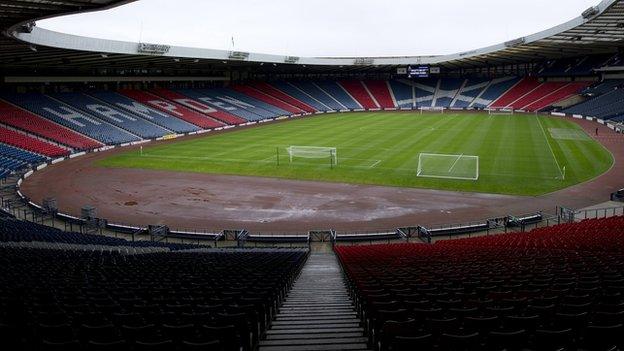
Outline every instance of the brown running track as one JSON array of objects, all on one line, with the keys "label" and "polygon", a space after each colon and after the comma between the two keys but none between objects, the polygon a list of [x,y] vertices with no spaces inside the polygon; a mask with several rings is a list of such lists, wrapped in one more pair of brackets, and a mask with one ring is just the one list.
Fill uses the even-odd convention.
[{"label": "brown running track", "polygon": [[[164,224],[173,229],[197,229],[202,230],[245,229],[256,231],[281,233],[325,229],[335,229],[341,231],[360,231],[387,230],[401,226],[458,223],[511,214],[531,213],[540,210],[554,212],[557,205],[579,208],[607,201],[610,194],[624,186],[624,136],[594,122],[572,119],[612,152],[616,163],[608,172],[590,181],[543,196],[516,196],[390,187],[301,181],[257,177],[233,176],[135,169],[98,168],[93,165],[95,161],[130,149],[126,148],[100,153],[93,153],[48,167],[28,178],[22,185],[22,192],[38,204],[47,196],[56,197],[61,212],[78,216],[83,205],[95,206],[99,217],[106,218],[112,223],[137,225]],[[598,126],[599,136],[594,135]]]}]

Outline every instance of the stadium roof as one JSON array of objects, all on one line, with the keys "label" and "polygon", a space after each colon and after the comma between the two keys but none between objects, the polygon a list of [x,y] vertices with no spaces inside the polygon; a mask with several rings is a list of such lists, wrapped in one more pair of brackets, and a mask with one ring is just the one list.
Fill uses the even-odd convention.
[{"label": "stadium roof", "polygon": [[398,66],[424,64],[437,65],[448,69],[494,66],[509,64],[539,62],[550,59],[602,53],[616,53],[624,47],[624,0],[603,0],[600,4],[585,11],[579,17],[560,25],[538,33],[507,42],[479,49],[448,55],[430,56],[380,57],[298,57],[150,44],[89,38],[55,32],[30,25],[35,20],[62,14],[102,9],[130,2],[135,0],[0,0],[0,25],[8,37],[0,40],[0,67],[6,72],[52,72],[60,70],[77,74],[99,70],[103,73],[122,70],[153,69],[172,75],[181,74],[190,75],[232,70],[253,70],[261,72],[328,72],[391,71]]}]

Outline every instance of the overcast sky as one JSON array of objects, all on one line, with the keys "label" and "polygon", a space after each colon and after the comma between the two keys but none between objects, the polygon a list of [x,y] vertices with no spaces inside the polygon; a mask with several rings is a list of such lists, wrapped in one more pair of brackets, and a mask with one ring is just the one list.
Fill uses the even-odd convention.
[{"label": "overcast sky", "polygon": [[496,44],[555,26],[578,16],[587,8],[597,4],[598,0],[342,0],[141,0],[107,11],[59,18],[38,22],[38,26],[57,31],[100,38],[208,48],[301,56],[379,56],[449,54]]}]

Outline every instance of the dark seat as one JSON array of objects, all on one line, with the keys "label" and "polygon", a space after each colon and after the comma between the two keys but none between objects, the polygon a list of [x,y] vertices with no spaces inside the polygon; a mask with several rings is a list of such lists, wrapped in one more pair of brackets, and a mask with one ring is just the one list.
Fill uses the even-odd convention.
[{"label": "dark seat", "polygon": [[134,351],[163,351],[174,350],[174,344],[172,340],[161,340],[157,341],[135,341],[133,347]]},{"label": "dark seat", "polygon": [[494,330],[489,333],[487,341],[488,345],[488,349],[493,350],[520,350],[525,348],[527,344],[527,340],[528,336],[525,330],[520,329],[518,330]]},{"label": "dark seat", "polygon": [[441,337],[441,345],[444,350],[459,351],[480,350],[481,346],[479,342],[479,333],[460,334],[456,334],[444,333]]},{"label": "dark seat", "polygon": [[411,336],[398,336],[393,339],[391,345],[391,349],[394,351],[409,351],[420,350],[424,351],[433,350],[434,343],[432,334],[421,334],[423,335]]},{"label": "dark seat", "polygon": [[58,342],[43,340],[41,346],[41,351],[76,351],[81,350],[81,343],[77,340],[69,340]]},{"label": "dark seat", "polygon": [[566,349],[572,346],[574,342],[574,337],[573,332],[571,328],[561,329],[556,330],[548,329],[540,329],[536,330],[535,335],[534,347],[538,350],[549,351],[553,350]]},{"label": "dark seat", "polygon": [[584,338],[582,343],[583,347],[589,350],[602,351],[614,349],[624,346],[624,328],[622,324],[616,324],[614,325],[609,325],[605,326],[599,325],[591,325],[587,327]]},{"label": "dark seat", "polygon": [[183,341],[180,346],[180,351],[219,351],[223,350],[220,344],[219,340],[210,340],[212,341],[198,342]]},{"label": "dark seat", "polygon": [[93,341],[89,341],[86,348],[90,351],[118,351],[123,349],[126,345],[125,340],[115,340],[117,341],[101,342]]},{"label": "dark seat", "polygon": [[211,325],[204,325],[200,331],[201,337],[207,340],[219,340],[222,348],[226,351],[235,351],[240,349],[240,343],[237,334],[236,328],[232,325],[215,326]]}]

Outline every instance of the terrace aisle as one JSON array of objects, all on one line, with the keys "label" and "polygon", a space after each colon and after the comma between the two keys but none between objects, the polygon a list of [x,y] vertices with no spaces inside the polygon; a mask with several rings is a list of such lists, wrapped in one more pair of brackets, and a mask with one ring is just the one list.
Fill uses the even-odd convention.
[{"label": "terrace aisle", "polygon": [[292,350],[367,350],[367,341],[347,290],[337,258],[333,253],[312,253],[275,319],[264,340],[260,342],[259,351]]}]

